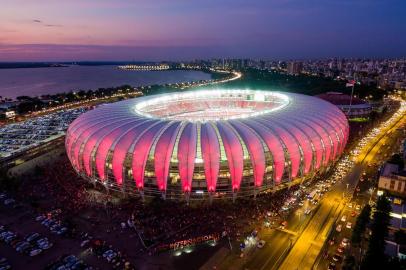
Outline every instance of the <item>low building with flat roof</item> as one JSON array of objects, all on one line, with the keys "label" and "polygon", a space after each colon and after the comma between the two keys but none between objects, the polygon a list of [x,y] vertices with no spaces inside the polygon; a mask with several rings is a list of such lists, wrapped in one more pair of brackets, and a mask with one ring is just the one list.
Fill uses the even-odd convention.
[{"label": "low building with flat roof", "polygon": [[372,110],[372,105],[354,96],[351,101],[351,95],[347,95],[340,92],[329,92],[321,94],[316,96],[331,103],[335,105],[340,108],[343,113],[350,119],[357,118],[368,118]]},{"label": "low building with flat roof", "polygon": [[383,168],[381,174],[379,178],[378,187],[378,192],[386,191],[392,195],[397,196],[402,198],[406,198],[406,171],[399,169],[399,164],[386,163]]}]

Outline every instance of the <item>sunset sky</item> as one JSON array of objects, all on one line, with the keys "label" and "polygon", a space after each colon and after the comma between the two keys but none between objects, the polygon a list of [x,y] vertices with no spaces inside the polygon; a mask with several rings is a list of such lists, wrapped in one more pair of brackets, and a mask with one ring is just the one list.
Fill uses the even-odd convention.
[{"label": "sunset sky", "polygon": [[402,0],[207,0],[73,0],[66,1],[45,0],[2,0],[0,10],[0,61],[69,61],[92,60],[174,60],[219,57],[253,57],[286,59],[293,58],[313,58],[334,56],[361,57],[391,57],[406,56],[406,1]]}]

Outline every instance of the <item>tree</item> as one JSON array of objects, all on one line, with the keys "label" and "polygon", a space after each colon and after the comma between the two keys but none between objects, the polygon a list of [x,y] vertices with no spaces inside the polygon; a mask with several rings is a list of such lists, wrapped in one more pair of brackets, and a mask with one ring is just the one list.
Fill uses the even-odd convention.
[{"label": "tree", "polygon": [[351,270],[355,269],[355,257],[351,255],[347,256],[346,256],[344,261],[343,264],[342,269],[345,270]]},{"label": "tree", "polygon": [[385,250],[385,238],[388,234],[389,229],[388,228],[390,220],[390,213],[391,207],[389,201],[384,194],[377,199],[376,209],[372,223],[371,230],[371,235],[368,246],[368,249],[361,265],[361,269],[383,269],[389,264],[384,252]]},{"label": "tree", "polygon": [[390,159],[388,162],[389,163],[395,164],[399,166],[399,170],[403,170],[404,166],[404,164],[403,157],[399,154],[394,154]]},{"label": "tree", "polygon": [[361,243],[363,234],[364,234],[366,227],[370,220],[370,216],[371,208],[369,205],[366,205],[362,210],[356,221],[353,231],[351,239],[351,241],[353,245],[357,245]]},{"label": "tree", "polygon": [[397,230],[399,231],[396,231],[394,235],[395,239],[395,242],[400,245],[406,245],[406,233],[401,230]]},{"label": "tree", "polygon": [[0,190],[16,191],[18,188],[20,183],[19,179],[16,178],[11,176],[7,173],[7,170],[1,169],[0,172]]}]

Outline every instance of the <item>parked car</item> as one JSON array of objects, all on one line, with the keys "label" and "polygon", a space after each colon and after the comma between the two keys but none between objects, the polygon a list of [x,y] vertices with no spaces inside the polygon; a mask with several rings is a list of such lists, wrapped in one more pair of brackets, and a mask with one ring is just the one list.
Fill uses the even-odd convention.
[{"label": "parked car", "polygon": [[90,243],[90,239],[89,241],[88,239],[83,241],[82,242],[80,245],[80,247],[84,247]]},{"label": "parked car", "polygon": [[46,220],[46,216],[44,215],[40,215],[36,217],[35,220],[39,222],[44,220],[45,218]]},{"label": "parked car", "polygon": [[70,268],[70,267],[74,265],[77,261],[79,261],[77,257],[73,255],[70,255],[66,257],[62,260],[65,262],[65,268],[66,266],[69,270]]},{"label": "parked car", "polygon": [[109,255],[113,253],[114,253],[114,251],[110,249],[110,250],[105,251],[102,256],[105,258]]},{"label": "parked car", "polygon": [[4,205],[10,205],[16,202],[14,201],[16,200],[9,198],[11,199],[7,199],[4,201]]},{"label": "parked car", "polygon": [[4,240],[4,242],[8,244],[10,243],[17,238],[17,235],[13,233],[9,234]]},{"label": "parked car", "polygon": [[66,233],[68,229],[65,227],[60,228],[57,232],[56,230],[56,234],[61,235],[65,234]]},{"label": "parked car", "polygon": [[40,249],[45,250],[51,248],[53,245],[53,243],[47,242],[43,242],[45,243],[38,244],[39,248],[42,248]]},{"label": "parked car", "polygon": [[27,242],[31,242],[37,239],[38,237],[39,239],[40,234],[38,233],[32,233],[28,235],[25,237],[25,239]]},{"label": "parked car", "polygon": [[30,247],[30,244],[28,242],[24,241],[22,242],[17,246],[16,247],[16,251],[22,253],[28,248]]},{"label": "parked car", "polygon": [[6,258],[2,257],[1,259],[0,257],[0,270],[6,270],[11,269],[11,265],[10,264]]},{"label": "parked car", "polygon": [[30,251],[29,256],[31,256],[31,257],[39,255],[42,251],[42,249],[34,249]]},{"label": "parked car", "polygon": [[113,260],[117,255],[117,253],[115,252],[111,253],[110,254],[106,256],[106,258],[108,262],[112,262]]},{"label": "parked car", "polygon": [[342,226],[340,223],[336,228],[337,233],[338,232],[341,232],[342,230]]}]

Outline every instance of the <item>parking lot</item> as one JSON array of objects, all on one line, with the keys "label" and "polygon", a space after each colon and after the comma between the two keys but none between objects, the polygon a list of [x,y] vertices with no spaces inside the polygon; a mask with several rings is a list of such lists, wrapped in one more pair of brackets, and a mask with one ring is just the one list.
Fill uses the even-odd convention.
[{"label": "parking lot", "polygon": [[85,108],[78,108],[54,113],[43,116],[30,119],[25,121],[7,125],[0,128],[0,157],[8,157],[54,139],[58,138],[64,135],[70,123],[86,110]]},{"label": "parking lot", "polygon": [[[91,248],[91,237],[79,235],[74,237],[68,233],[69,231],[58,218],[59,210],[57,210],[42,214],[38,214],[32,211],[28,210],[13,199],[9,198],[7,194],[2,193],[0,196],[0,260],[6,260],[8,265],[15,269],[26,269],[29,264],[29,269],[56,269],[60,270],[67,269],[112,269],[115,265],[110,263],[118,256],[106,246],[101,253],[96,250]],[[124,269],[124,264],[122,264],[120,269]]]}]

